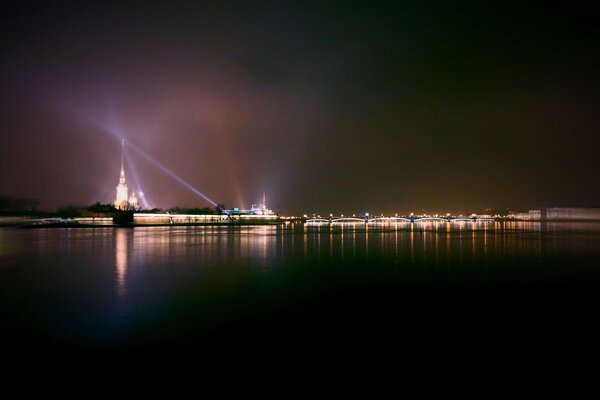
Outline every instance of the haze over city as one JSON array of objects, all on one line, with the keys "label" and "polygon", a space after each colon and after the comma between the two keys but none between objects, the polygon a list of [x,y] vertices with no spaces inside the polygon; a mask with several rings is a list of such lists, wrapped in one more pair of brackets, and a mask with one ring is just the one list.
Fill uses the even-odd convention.
[{"label": "haze over city", "polygon": [[[392,383],[394,393],[416,373],[432,387],[504,389],[530,382],[536,394],[549,381],[553,388],[579,367],[592,371],[580,358],[592,359],[600,334],[595,317],[600,305],[600,187],[598,180],[600,57],[598,13],[579,2],[511,1],[193,1],[103,1],[10,2],[3,6],[0,40],[0,333],[4,382],[53,382],[65,389],[85,387],[88,380],[141,390],[167,384],[174,394],[185,384],[210,383],[216,374],[235,386],[258,373],[263,387],[279,383],[279,373],[297,381],[294,389],[330,381],[341,394],[340,381],[353,389],[377,375],[376,390]],[[580,374],[572,389],[580,389],[586,375]]]},{"label": "haze over city", "polygon": [[[123,5],[85,4],[10,5],[6,10],[0,41],[3,59],[0,69],[0,195],[38,199],[44,208],[113,201],[119,171],[121,138],[156,160],[213,200],[230,206],[249,207],[267,193],[270,208],[282,213],[333,212],[459,212],[511,207],[517,209],[554,206],[598,206],[600,191],[594,166],[598,147],[598,67],[597,24],[583,6],[512,2],[484,6],[477,2],[457,8],[445,3],[403,2],[397,5],[338,2],[302,2],[293,6],[273,2],[213,4],[191,3],[156,5],[135,2]],[[151,207],[205,207],[210,205],[129,147],[125,158],[130,185],[143,192]]]}]

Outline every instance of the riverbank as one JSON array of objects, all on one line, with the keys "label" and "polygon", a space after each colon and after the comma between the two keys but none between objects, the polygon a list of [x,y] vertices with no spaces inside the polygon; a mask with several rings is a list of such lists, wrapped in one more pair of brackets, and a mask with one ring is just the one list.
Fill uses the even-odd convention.
[{"label": "riverbank", "polygon": [[28,216],[0,217],[0,226],[7,226],[31,228],[64,227],[106,227],[129,226],[133,227],[140,226],[171,226],[236,225],[259,225],[278,224],[284,222],[276,215],[208,215],[174,214],[128,213],[124,213],[113,217],[98,217],[48,218],[32,217]]},{"label": "riverbank", "polygon": [[[0,227],[23,227],[27,228],[70,227],[112,227],[127,226],[131,227],[158,226],[192,226],[245,225],[265,225],[280,224],[290,222],[307,222],[305,218],[287,218],[274,215],[201,215],[133,213],[126,215],[121,215],[113,217],[42,217],[20,216],[0,217]],[[600,220],[592,219],[544,219],[533,220],[509,218],[498,218],[489,222],[495,222],[540,224],[557,222],[582,223],[598,223]],[[370,224],[385,224],[412,223],[409,221],[387,221],[369,220]],[[319,224],[352,224],[361,223],[361,221],[353,222],[332,221],[323,219]],[[429,220],[420,222],[417,218],[413,223],[434,222]],[[438,223],[449,223],[439,219]],[[465,220],[449,222],[470,222]],[[313,225],[313,220],[308,222]],[[475,223],[479,221],[470,221]]]}]

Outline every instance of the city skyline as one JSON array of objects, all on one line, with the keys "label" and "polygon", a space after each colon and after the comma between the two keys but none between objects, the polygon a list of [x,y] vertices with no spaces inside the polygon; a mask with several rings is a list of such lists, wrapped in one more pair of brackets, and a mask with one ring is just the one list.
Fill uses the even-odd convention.
[{"label": "city skyline", "polygon": [[594,162],[598,145],[597,74],[596,28],[585,8],[529,4],[493,6],[471,5],[453,9],[443,4],[379,6],[309,2],[304,6],[261,4],[105,6],[89,5],[84,11],[62,4],[38,8],[10,5],[1,45],[7,60],[0,69],[0,80],[5,88],[0,95],[0,195],[38,199],[43,209],[114,201],[115,150],[123,139],[140,151],[125,150],[128,179],[153,207],[211,207],[211,203],[153,164],[153,159],[211,200],[231,206],[251,206],[266,191],[272,209],[289,214],[320,212],[453,212],[511,208],[521,210],[558,206],[600,206]]}]

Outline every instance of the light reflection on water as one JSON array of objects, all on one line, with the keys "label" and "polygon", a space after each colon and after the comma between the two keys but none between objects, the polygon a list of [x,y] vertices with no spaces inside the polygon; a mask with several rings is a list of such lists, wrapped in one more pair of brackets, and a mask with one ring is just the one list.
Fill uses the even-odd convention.
[{"label": "light reflection on water", "polygon": [[525,256],[534,258],[545,252],[597,253],[600,224],[591,223],[489,222],[468,222],[452,223],[426,222],[417,224],[404,223],[384,224],[287,225],[283,226],[105,228],[87,229],[60,229],[0,230],[0,258],[5,266],[21,264],[22,258],[55,258],[58,263],[76,258],[111,252],[119,294],[125,294],[130,269],[140,265],[151,268],[161,265],[184,265],[201,267],[225,265],[246,265],[266,270],[274,268],[291,260],[307,262],[316,259],[327,263],[380,258],[395,263],[419,261],[425,265],[446,259],[475,261],[491,257]]},{"label": "light reflection on water", "polygon": [[127,246],[128,240],[127,231],[123,229],[117,229],[115,235],[115,243],[116,269],[116,281],[117,293],[120,295],[125,295],[127,290],[126,291],[127,264],[128,250]]},{"label": "light reflection on water", "polygon": [[[530,260],[540,260],[543,251],[596,253],[598,225],[592,224],[561,224],[476,222],[446,223],[428,222],[430,223],[381,225],[347,224],[302,226],[213,227],[140,228],[116,230],[116,259],[118,287],[124,291],[128,260],[133,260],[148,267],[169,265],[205,268],[210,267],[245,266],[266,271],[290,263],[323,263],[366,262],[376,260],[380,263],[421,265],[452,264],[476,264],[491,258],[503,258],[524,257]],[[129,250],[126,243],[131,243]]]},{"label": "light reflection on water", "polygon": [[569,260],[576,260],[592,268],[600,269],[600,223],[474,222],[447,223],[425,222],[421,223],[306,225],[211,227],[82,228],[0,229],[0,300],[8,304],[22,304],[29,313],[40,305],[55,304],[53,325],[64,310],[64,304],[77,305],[65,324],[78,323],[74,330],[82,335],[112,335],[136,319],[153,318],[163,305],[173,299],[181,288],[193,287],[193,293],[208,293],[215,285],[224,289],[206,300],[210,305],[237,292],[246,279],[255,279],[254,284],[276,287],[280,281],[287,285],[300,277],[313,284],[318,284],[326,272],[333,281],[348,269],[368,272],[374,269],[422,271],[425,275],[442,271],[444,279],[456,272],[475,271],[486,279],[514,265],[536,271],[556,260],[562,260],[561,269],[570,269]]}]

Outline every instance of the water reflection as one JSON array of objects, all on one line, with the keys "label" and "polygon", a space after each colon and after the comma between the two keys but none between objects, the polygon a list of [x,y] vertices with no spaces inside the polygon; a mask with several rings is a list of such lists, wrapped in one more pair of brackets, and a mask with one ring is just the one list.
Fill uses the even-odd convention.
[{"label": "water reflection", "polygon": [[517,222],[501,223],[497,222],[457,223],[429,222],[420,224],[348,224],[309,226],[305,225],[226,227],[162,227],[77,230],[60,229],[23,231],[18,234],[4,234],[0,254],[0,261],[25,259],[22,255],[43,260],[55,260],[55,264],[62,266],[66,263],[100,265],[111,264],[112,291],[120,297],[135,295],[139,288],[152,282],[154,291],[158,291],[196,275],[243,269],[268,272],[289,265],[384,265],[417,268],[487,269],[490,262],[507,264],[523,262],[540,265],[557,255],[574,254],[600,256],[600,224]]},{"label": "water reflection", "polygon": [[[327,270],[336,279],[343,279],[344,271],[357,271],[360,278],[376,270],[399,271],[430,276],[432,271],[440,272],[439,279],[461,279],[462,273],[476,272],[493,281],[495,274],[513,268],[514,277],[527,269],[546,270],[553,264],[563,274],[577,264],[600,270],[600,223],[485,222],[465,223],[428,222],[417,224],[404,223],[384,224],[349,224],[310,226],[299,224],[276,226],[208,227],[197,226],[125,228],[0,230],[0,284],[10,289],[21,283],[23,289],[13,293],[27,293],[36,284],[56,298],[70,300],[56,304],[77,304],[80,299],[87,297],[109,315],[115,310],[129,318],[142,310],[153,311],[158,302],[168,299],[193,284],[195,294],[232,281],[243,282],[249,277],[260,277],[260,283],[270,281],[264,277],[284,277],[279,282],[296,282],[299,276],[317,284]],[[219,293],[225,298],[238,289]]]},{"label": "water reflection", "polygon": [[562,247],[573,249],[578,247],[590,249],[594,246],[590,244],[591,236],[575,244],[573,239],[566,245],[560,245],[566,241],[558,236],[565,234],[570,237],[585,235],[584,232],[600,232],[600,224],[595,224],[598,231],[588,228],[579,235],[573,226],[550,226],[546,227],[533,223],[504,223],[480,221],[451,223],[439,222],[430,222],[418,224],[374,224],[322,225],[303,228],[303,258],[323,262],[340,262],[347,259],[350,263],[362,259],[386,263],[418,265],[424,266],[445,264],[460,267],[485,267],[488,259],[492,258],[505,257],[511,260],[521,260],[525,258],[535,262],[539,261],[544,252],[553,251]]},{"label": "water reflection", "polygon": [[12,232],[7,229],[0,229],[0,269],[9,263],[10,258],[16,254],[18,254],[20,244],[16,242],[11,234]]},{"label": "water reflection", "polygon": [[128,256],[128,229],[122,228],[117,228],[115,234],[115,242],[116,286],[117,293],[120,297],[127,293],[127,285],[126,278],[127,280]]},{"label": "water reflection", "polygon": [[214,227],[193,226],[122,228],[49,228],[18,230],[0,230],[0,295],[10,311],[19,306],[26,324],[44,332],[54,331],[67,337],[96,338],[99,344],[129,333],[132,327],[146,327],[146,320],[170,321],[177,310],[183,315],[193,311],[199,322],[211,317],[213,321],[235,320],[247,310],[273,304],[284,308],[285,304],[337,296],[348,292],[357,293],[357,303],[350,303],[351,310],[364,299],[364,293],[377,293],[380,288],[402,294],[410,282],[433,282],[437,285],[492,284],[532,282],[600,282],[600,223],[485,222],[471,223],[428,222],[417,224],[349,224],[310,226],[305,225]]}]

